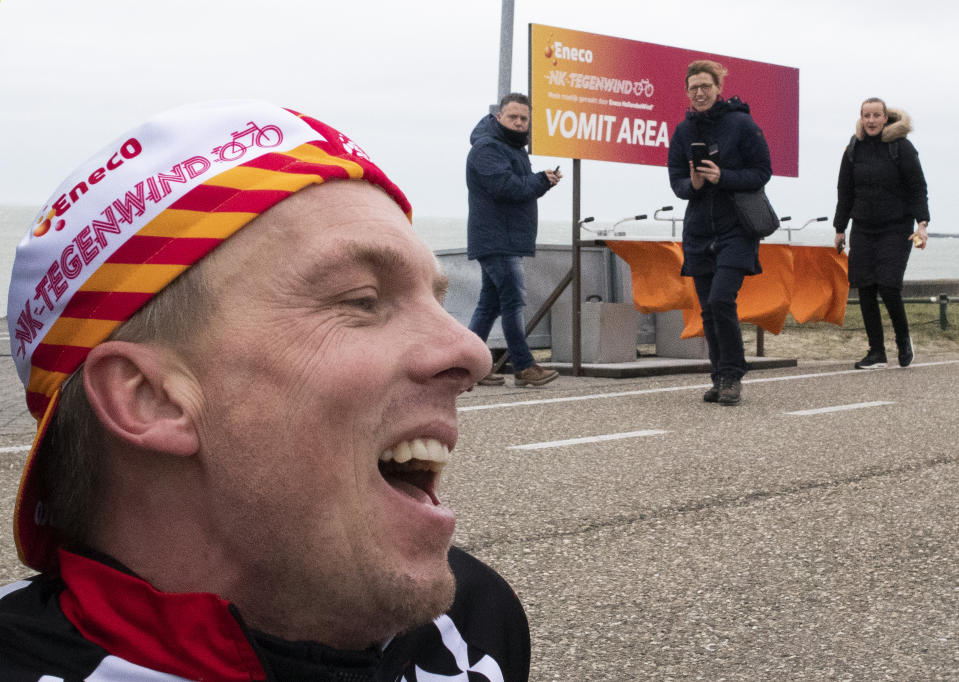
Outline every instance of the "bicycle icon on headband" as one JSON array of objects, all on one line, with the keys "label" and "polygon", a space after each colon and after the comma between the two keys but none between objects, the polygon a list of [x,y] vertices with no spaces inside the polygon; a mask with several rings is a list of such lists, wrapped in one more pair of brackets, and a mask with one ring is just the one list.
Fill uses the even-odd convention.
[{"label": "bicycle icon on headband", "polygon": [[218,155],[220,161],[228,162],[235,161],[244,156],[247,150],[254,145],[263,148],[277,147],[283,140],[283,134],[279,127],[273,124],[260,127],[252,121],[248,121],[247,128],[240,131],[231,132],[231,141],[223,145],[215,147],[211,152]]}]

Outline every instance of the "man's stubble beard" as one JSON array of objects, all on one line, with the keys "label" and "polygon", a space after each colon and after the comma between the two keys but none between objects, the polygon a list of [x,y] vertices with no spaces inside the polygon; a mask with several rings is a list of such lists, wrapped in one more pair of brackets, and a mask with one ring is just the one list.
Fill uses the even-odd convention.
[{"label": "man's stubble beard", "polygon": [[341,576],[313,575],[306,579],[289,565],[281,569],[274,563],[272,572],[274,579],[263,583],[270,609],[269,613],[248,614],[240,603],[241,613],[251,626],[275,636],[292,641],[302,640],[313,641],[336,648],[360,650],[430,622],[450,609],[455,596],[455,580],[444,555],[442,568],[437,568],[432,576],[419,578],[392,571],[378,571],[371,564],[364,567],[355,566],[347,585]]}]

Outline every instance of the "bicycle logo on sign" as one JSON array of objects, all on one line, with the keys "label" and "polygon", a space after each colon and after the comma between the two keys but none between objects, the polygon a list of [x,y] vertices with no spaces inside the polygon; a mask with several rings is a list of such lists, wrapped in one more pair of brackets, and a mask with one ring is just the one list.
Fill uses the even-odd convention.
[{"label": "bicycle logo on sign", "polygon": [[231,136],[231,141],[223,145],[213,148],[212,153],[218,155],[218,160],[226,162],[235,161],[241,158],[250,147],[257,146],[263,148],[277,147],[283,140],[283,134],[279,127],[275,125],[258,126],[255,122],[249,121],[246,128],[240,131],[232,131]]},{"label": "bicycle logo on sign", "polygon": [[654,91],[654,85],[647,79],[645,78],[636,83],[635,89],[636,95],[644,95],[647,97],[651,97]]}]

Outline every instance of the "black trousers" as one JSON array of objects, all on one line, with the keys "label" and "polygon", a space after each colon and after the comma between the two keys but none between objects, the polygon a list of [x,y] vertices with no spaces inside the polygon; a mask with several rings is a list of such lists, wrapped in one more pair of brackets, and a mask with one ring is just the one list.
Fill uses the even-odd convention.
[{"label": "black trousers", "polygon": [[739,379],[746,373],[747,367],[737,308],[737,296],[747,272],[735,268],[719,267],[714,274],[693,277],[696,292],[701,306],[704,331],[714,380],[724,377]]},{"label": "black trousers", "polygon": [[884,353],[884,335],[877,293],[882,298],[894,330],[897,346],[901,347],[909,339],[909,328],[900,287],[872,284],[858,287],[859,302],[868,341],[870,352]]}]

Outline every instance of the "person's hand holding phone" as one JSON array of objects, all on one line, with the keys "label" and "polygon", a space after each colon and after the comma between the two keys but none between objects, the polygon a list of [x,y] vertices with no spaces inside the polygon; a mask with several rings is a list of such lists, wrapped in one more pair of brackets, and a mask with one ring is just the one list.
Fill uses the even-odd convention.
[{"label": "person's hand holding phone", "polygon": [[719,182],[721,174],[721,168],[711,160],[707,159],[702,162],[700,167],[696,169],[696,173],[709,182],[716,185]]},{"label": "person's hand holding phone", "polygon": [[707,144],[702,142],[691,142],[690,179],[694,189],[701,189],[707,180],[713,184],[718,183],[721,173],[719,166],[711,159]]},{"label": "person's hand holding phone", "polygon": [[558,164],[554,170],[548,170],[544,171],[545,174],[551,185],[554,186],[561,180],[563,176],[560,170],[560,166]]}]

